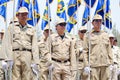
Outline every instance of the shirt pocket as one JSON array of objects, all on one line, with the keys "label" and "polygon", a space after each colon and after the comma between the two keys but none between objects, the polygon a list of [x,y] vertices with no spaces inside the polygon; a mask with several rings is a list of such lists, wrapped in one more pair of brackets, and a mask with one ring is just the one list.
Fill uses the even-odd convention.
[{"label": "shirt pocket", "polygon": [[32,29],[28,29],[26,32],[26,33],[25,37],[28,42],[31,42],[32,40],[32,38],[33,34],[34,34]]},{"label": "shirt pocket", "polygon": [[109,38],[103,37],[103,44],[107,46],[109,45]]},{"label": "shirt pocket", "polygon": [[67,47],[70,47],[70,42],[67,42],[65,43]]},{"label": "shirt pocket", "polygon": [[52,49],[53,51],[57,51],[59,48],[59,43],[57,42],[52,42]]},{"label": "shirt pocket", "polygon": [[91,45],[93,46],[98,44],[98,39],[96,37],[92,37],[94,38],[91,38]]},{"label": "shirt pocket", "polygon": [[20,37],[20,32],[21,32],[19,27],[15,27],[14,29],[13,36],[13,40],[17,40],[20,39],[21,35]]},{"label": "shirt pocket", "polygon": [[33,36],[34,32],[32,29],[28,29],[26,32],[27,35],[29,36]]}]

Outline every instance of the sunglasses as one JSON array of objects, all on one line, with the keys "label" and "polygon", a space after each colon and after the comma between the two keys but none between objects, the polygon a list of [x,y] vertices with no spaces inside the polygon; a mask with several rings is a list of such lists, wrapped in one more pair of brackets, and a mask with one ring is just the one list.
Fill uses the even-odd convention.
[{"label": "sunglasses", "polygon": [[86,33],[86,31],[80,31],[80,33]]},{"label": "sunglasses", "polygon": [[65,28],[66,24],[66,23],[61,23],[57,25],[64,26]]},{"label": "sunglasses", "polygon": [[100,19],[96,19],[93,21],[98,22],[102,22],[102,20]]}]

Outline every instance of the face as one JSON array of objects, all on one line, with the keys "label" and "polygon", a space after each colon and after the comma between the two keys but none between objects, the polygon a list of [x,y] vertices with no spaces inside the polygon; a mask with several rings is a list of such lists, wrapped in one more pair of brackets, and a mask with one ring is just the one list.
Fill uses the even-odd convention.
[{"label": "face", "polygon": [[102,20],[100,19],[95,19],[95,21],[94,19],[92,23],[94,27],[95,32],[96,31],[100,31],[101,26],[102,24]]},{"label": "face", "polygon": [[[49,36],[49,30],[48,29],[44,31],[44,34],[46,38]],[[51,29],[50,31],[50,35],[52,33]]]},{"label": "face", "polygon": [[86,30],[82,30],[78,32],[79,38],[82,39],[83,39],[84,35],[86,32]]},{"label": "face", "polygon": [[18,16],[17,16],[20,23],[25,23],[26,22],[28,17],[28,13],[18,13]]},{"label": "face", "polygon": [[4,33],[0,33],[0,40],[2,40],[4,35]]},{"label": "face", "polygon": [[113,46],[114,38],[115,37],[109,37],[109,38],[111,45],[112,46]]},{"label": "face", "polygon": [[56,26],[56,29],[59,35],[59,33],[62,34],[63,34],[65,30],[66,23],[61,23]]}]

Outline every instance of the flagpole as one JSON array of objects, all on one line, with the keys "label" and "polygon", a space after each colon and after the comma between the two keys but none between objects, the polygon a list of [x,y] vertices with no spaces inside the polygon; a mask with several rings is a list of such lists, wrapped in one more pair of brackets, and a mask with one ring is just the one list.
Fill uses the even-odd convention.
[{"label": "flagpole", "polygon": [[[104,25],[106,28],[106,18],[105,20],[106,14],[106,0],[104,0],[104,6],[103,4],[104,14],[104,18],[103,16],[104,21]],[[110,34],[110,31],[109,32]]]},{"label": "flagpole", "polygon": [[[35,22],[34,17],[35,16],[34,11],[34,0],[32,0],[32,10],[33,20],[33,24],[35,27],[36,28]],[[36,30],[37,30],[38,29],[36,29]]]},{"label": "flagpole", "polygon": [[[80,80],[80,76],[79,72],[78,63],[79,59],[77,55],[76,57],[76,61],[77,65],[76,63],[77,69],[77,80]],[[78,22],[79,21],[78,14],[79,13],[78,10],[79,5],[78,4],[79,4],[78,1],[79,0],[77,0],[77,13],[76,11],[77,14],[77,32],[79,28],[78,27],[79,27]],[[75,45],[78,47],[78,44]],[[77,41],[78,43],[78,39],[77,37]]]},{"label": "flagpole", "polygon": [[[49,0],[46,0],[47,3],[48,1],[48,20],[49,32],[49,41],[48,42],[50,42],[50,43],[48,43],[49,45],[49,51],[51,56],[51,53],[51,40],[50,33],[51,35],[50,26],[50,4]],[[52,68],[49,68],[49,77],[48,75],[49,80],[53,80],[52,77]]]},{"label": "flagpole", "polygon": [[[89,0],[89,6],[90,10],[89,8],[90,13],[90,17],[89,21],[90,19],[88,27],[89,37],[89,47],[88,60],[88,67],[90,67],[90,56],[91,48],[90,35],[91,23],[92,19],[91,18],[91,0]],[[90,80],[90,73],[89,76],[88,80]]]}]

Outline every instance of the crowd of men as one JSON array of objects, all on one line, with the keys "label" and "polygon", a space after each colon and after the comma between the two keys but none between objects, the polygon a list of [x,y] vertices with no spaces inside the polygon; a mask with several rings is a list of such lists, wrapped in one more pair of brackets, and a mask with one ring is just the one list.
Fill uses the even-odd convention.
[{"label": "crowd of men", "polygon": [[0,45],[1,43],[0,50],[0,80],[120,80],[120,76],[119,78],[120,72],[120,49],[117,45],[117,40],[113,34],[109,34],[101,29],[102,21],[102,16],[101,16],[97,14],[93,17],[92,24],[93,24],[93,28],[91,31],[87,31],[87,29],[85,26],[81,26],[79,30],[78,31],[78,40],[76,37],[72,37],[66,34],[65,32],[65,28],[66,24],[65,20],[61,18],[57,19],[55,26],[57,32],[53,34],[52,30],[48,24],[43,31],[43,35],[38,39],[37,38],[36,31],[34,27],[28,24],[27,23],[28,16],[28,12],[27,8],[23,7],[21,7],[18,11],[18,13],[15,18],[11,21],[8,28],[5,32],[5,34],[4,35],[4,31],[0,32]]}]

